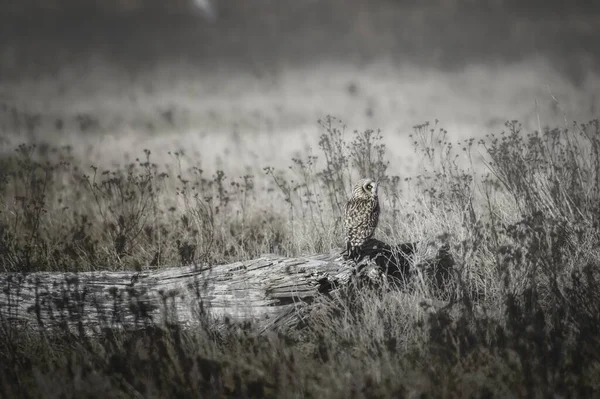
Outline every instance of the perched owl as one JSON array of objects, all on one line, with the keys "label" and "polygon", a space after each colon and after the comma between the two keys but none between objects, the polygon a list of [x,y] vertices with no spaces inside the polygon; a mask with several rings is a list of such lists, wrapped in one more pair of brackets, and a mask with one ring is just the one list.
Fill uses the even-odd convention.
[{"label": "perched owl", "polygon": [[346,239],[347,246],[346,253],[348,257],[356,260],[359,254],[358,251],[362,245],[368,241],[373,235],[378,223],[380,210],[377,191],[377,183],[370,179],[363,179],[356,183],[352,192],[352,198],[347,202],[345,210],[345,218],[344,222],[347,234]]}]

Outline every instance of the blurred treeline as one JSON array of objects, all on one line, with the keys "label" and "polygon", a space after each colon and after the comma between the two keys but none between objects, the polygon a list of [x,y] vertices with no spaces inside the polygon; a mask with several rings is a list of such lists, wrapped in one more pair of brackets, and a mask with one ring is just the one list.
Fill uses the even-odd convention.
[{"label": "blurred treeline", "polygon": [[[5,0],[0,2],[0,77],[26,73],[30,68],[55,69],[61,65],[99,54],[112,61],[145,67],[156,62],[185,59],[201,64],[216,61],[233,65],[253,65],[258,68],[273,67],[279,61],[302,63],[329,59],[353,62],[369,62],[382,56],[399,62],[412,61],[444,69],[459,67],[475,62],[512,62],[533,56],[543,56],[578,81],[583,81],[586,72],[598,66],[599,50],[600,2],[575,1],[461,0],[434,0],[426,2],[414,0],[57,0]],[[210,2],[216,11],[214,18],[207,18],[198,3]]]}]

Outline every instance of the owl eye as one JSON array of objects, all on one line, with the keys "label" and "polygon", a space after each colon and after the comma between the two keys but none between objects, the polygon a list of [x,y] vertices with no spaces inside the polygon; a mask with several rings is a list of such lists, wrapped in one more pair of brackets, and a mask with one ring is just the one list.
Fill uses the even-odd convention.
[{"label": "owl eye", "polygon": [[370,184],[369,183],[366,187],[366,189],[370,191],[372,189],[372,185]]}]

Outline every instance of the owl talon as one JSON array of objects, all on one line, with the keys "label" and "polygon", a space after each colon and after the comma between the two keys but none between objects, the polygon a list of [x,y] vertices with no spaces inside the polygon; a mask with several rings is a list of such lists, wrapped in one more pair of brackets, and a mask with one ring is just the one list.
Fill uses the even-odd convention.
[{"label": "owl talon", "polygon": [[344,261],[348,261],[348,260],[352,259],[351,254],[352,253],[348,250],[345,250],[341,252],[341,255]]},{"label": "owl talon", "polygon": [[343,257],[345,261],[352,260],[355,262],[359,261],[360,256],[358,247],[351,247],[344,253]]}]

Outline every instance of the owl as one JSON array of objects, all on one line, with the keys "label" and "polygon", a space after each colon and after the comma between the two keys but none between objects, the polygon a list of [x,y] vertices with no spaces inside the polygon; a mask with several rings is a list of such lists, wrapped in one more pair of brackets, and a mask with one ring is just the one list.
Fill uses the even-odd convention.
[{"label": "owl", "polygon": [[345,218],[344,223],[346,230],[346,243],[347,245],[345,254],[349,257],[356,260],[359,254],[358,252],[361,246],[367,242],[373,235],[378,223],[380,211],[377,190],[379,185],[371,179],[362,179],[354,185],[351,198],[347,203],[345,209]]}]

